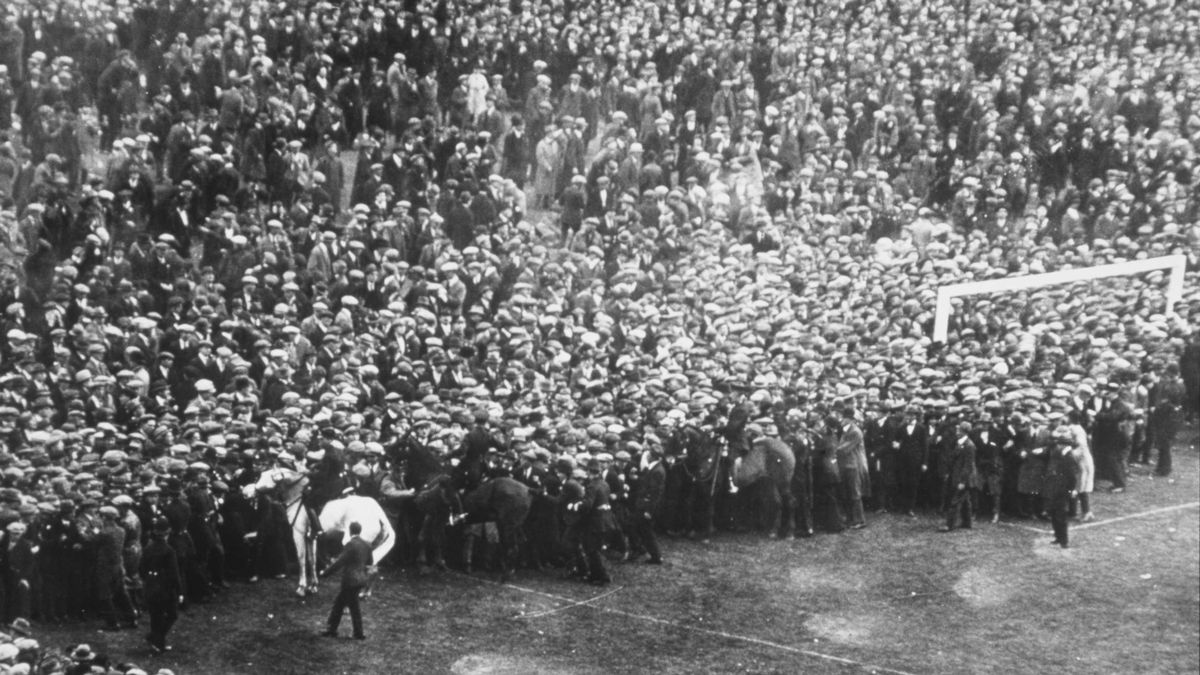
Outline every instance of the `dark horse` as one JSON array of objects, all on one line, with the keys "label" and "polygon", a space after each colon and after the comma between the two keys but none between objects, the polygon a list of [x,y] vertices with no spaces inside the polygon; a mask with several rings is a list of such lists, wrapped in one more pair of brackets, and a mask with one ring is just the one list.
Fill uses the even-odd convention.
[{"label": "dark horse", "polygon": [[[532,495],[527,485],[507,476],[488,479],[463,498],[464,518],[468,525],[488,523],[495,523],[498,533],[500,551],[499,558],[501,573],[501,581],[508,581],[516,567],[523,538],[523,526],[529,514],[532,503]],[[464,555],[469,557],[463,562],[469,571],[470,565],[469,558],[470,544],[464,546]]]},{"label": "dark horse", "polygon": [[394,459],[402,465],[404,486],[415,491],[415,497],[402,499],[400,504],[389,505],[398,516],[400,540],[408,544],[405,554],[407,563],[430,564],[440,569],[445,568],[443,552],[446,546],[446,530],[451,516],[463,510],[443,457],[427,445],[411,439],[399,449]]},{"label": "dark horse", "polygon": [[444,554],[447,539],[446,530],[452,516],[460,514],[463,510],[458,491],[454,489],[451,477],[447,474],[439,474],[418,491],[414,499],[415,506],[421,515],[422,521],[417,537],[418,557],[418,564],[427,563],[438,569],[445,569]]},{"label": "dark horse", "polygon": [[719,438],[701,427],[689,424],[677,428],[666,441],[664,450],[667,455],[677,457],[670,474],[674,511],[667,515],[666,523],[669,531],[684,533],[690,537],[706,540],[713,534],[717,487],[722,475],[721,458],[722,444]]}]

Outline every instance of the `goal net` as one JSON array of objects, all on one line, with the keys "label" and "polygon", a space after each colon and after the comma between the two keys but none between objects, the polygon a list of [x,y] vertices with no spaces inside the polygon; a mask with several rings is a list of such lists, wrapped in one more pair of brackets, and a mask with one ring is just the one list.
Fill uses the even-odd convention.
[{"label": "goal net", "polygon": [[1170,314],[1182,296],[1186,261],[1185,255],[1166,256],[1023,276],[954,284],[940,287],[938,291],[933,338],[934,342],[946,342],[950,317],[953,310],[952,299],[983,294],[1005,293],[1049,286],[1084,282],[1119,276],[1127,276],[1160,270],[1169,270],[1169,277],[1165,295],[1166,302],[1165,313]]}]

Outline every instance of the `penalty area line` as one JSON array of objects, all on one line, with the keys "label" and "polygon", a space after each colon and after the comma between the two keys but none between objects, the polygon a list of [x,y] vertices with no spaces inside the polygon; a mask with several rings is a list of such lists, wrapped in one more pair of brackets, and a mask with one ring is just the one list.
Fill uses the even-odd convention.
[{"label": "penalty area line", "polygon": [[[1084,530],[1129,520],[1142,518],[1182,510],[1200,507],[1200,502],[1191,502],[1172,506],[1158,508],[1136,513],[1080,524],[1070,524],[1070,531]],[[1006,527],[1019,529],[1040,534],[1053,534],[1052,530],[1040,528],[1020,523],[998,521],[999,525]]]},{"label": "penalty area line", "polygon": [[576,607],[589,605],[614,594],[623,589],[625,586],[619,586],[606,592],[596,596],[554,608],[525,614],[520,614],[515,618],[529,619],[547,616]]},{"label": "penalty area line", "polygon": [[[915,675],[907,671],[876,665],[754,637],[735,634],[719,630],[695,626],[676,621],[633,612],[590,604],[624,587],[619,587],[607,593],[581,601],[568,597],[510,583],[504,583],[460,574],[462,576],[484,583],[560,601],[572,604],[535,614],[541,615],[575,606],[587,606],[598,611],[617,615],[645,622],[770,648],[794,654],[801,655],[877,673],[886,673],[892,675]],[[536,615],[528,615],[520,618],[529,618]]]},{"label": "penalty area line", "polygon": [[1098,520],[1083,524],[1074,526],[1070,529],[1077,530],[1082,530],[1107,525],[1114,523],[1166,513],[1193,508],[1200,507],[1200,502],[1192,502],[1188,503],[1154,509],[1142,512],[1102,520]]}]

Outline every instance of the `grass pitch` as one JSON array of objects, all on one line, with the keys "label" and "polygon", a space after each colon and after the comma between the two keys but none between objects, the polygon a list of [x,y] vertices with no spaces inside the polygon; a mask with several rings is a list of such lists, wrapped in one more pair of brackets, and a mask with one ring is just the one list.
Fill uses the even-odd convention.
[{"label": "grass pitch", "polygon": [[1135,467],[1130,488],[1124,495],[1094,494],[1095,523],[1072,527],[1070,550],[1052,546],[1048,522],[977,523],[975,530],[939,533],[935,516],[874,515],[865,530],[795,541],[772,541],[753,535],[720,535],[709,544],[666,540],[664,567],[613,563],[614,586],[599,588],[525,571],[510,584],[452,573],[424,576],[388,570],[365,605],[367,640],[317,638],[334,591],[326,584],[319,596],[302,601],[291,596],[293,579],[236,587],[217,600],[185,612],[171,637],[176,649],[161,657],[150,656],[139,632],[105,634],[82,628],[39,630],[43,641],[64,646],[84,641],[118,661],[132,661],[146,668],[170,667],[178,673],[565,673],[965,673],[1059,672],[1080,673],[1171,673],[1200,671],[1200,475],[1194,430],[1178,446],[1174,480],[1153,479],[1147,467]]}]

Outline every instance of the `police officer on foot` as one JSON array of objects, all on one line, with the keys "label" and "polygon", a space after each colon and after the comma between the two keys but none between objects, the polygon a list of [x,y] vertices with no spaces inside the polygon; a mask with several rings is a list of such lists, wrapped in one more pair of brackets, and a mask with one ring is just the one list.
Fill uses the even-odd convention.
[{"label": "police officer on foot", "polygon": [[1055,537],[1051,543],[1059,545],[1064,549],[1068,547],[1068,513],[1071,501],[1075,497],[1079,476],[1079,467],[1072,454],[1075,444],[1075,439],[1067,426],[1060,426],[1053,431],[1053,445],[1049,453],[1043,484],[1043,494],[1050,517]]},{"label": "police officer on foot", "polygon": [[601,464],[597,459],[590,459],[587,465],[587,482],[583,499],[579,509],[583,517],[583,548],[588,570],[587,581],[601,586],[610,583],[611,579],[604,564],[602,553],[603,545],[608,533],[614,530],[616,526],[611,507],[609,487],[603,477]]},{"label": "police officer on foot", "polygon": [[177,619],[179,606],[183,599],[183,589],[176,551],[166,542],[171,531],[170,523],[165,517],[158,517],[153,521],[151,538],[143,553],[140,569],[145,585],[145,594],[150,623],[150,628],[146,638],[155,654],[170,650],[165,638]]},{"label": "police officer on foot", "polygon": [[365,639],[358,594],[367,583],[369,575],[368,569],[372,560],[372,550],[370,544],[361,538],[362,526],[357,522],[352,522],[349,526],[350,539],[339,556],[320,576],[324,578],[341,571],[341,585],[328,618],[327,629],[322,635],[328,637],[337,637],[339,625],[344,612],[348,608],[351,616],[354,639]]},{"label": "police officer on foot", "polygon": [[649,554],[648,564],[662,564],[661,554],[654,530],[654,516],[658,512],[662,502],[666,480],[666,469],[663,462],[661,442],[655,437],[647,437],[646,452],[649,458],[649,464],[639,476],[634,497],[633,532],[637,544]]}]

